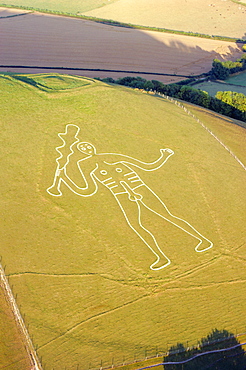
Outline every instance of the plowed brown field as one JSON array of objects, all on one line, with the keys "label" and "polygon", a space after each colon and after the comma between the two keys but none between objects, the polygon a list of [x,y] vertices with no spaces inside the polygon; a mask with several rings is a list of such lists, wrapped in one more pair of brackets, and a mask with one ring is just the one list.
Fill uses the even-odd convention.
[{"label": "plowed brown field", "polygon": [[[111,70],[123,71],[111,73],[107,71],[96,72],[83,70],[75,73],[91,77],[120,77],[130,75],[129,71],[140,72],[140,74],[134,74],[150,79],[157,79],[164,82],[176,81],[183,78],[157,75],[160,74],[195,75],[210,71],[213,58],[230,59],[237,59],[241,53],[240,48],[234,43],[148,31],[144,31],[110,26],[88,21],[38,13],[31,13],[23,16],[0,19],[0,48],[1,52],[0,59],[0,66],[23,66],[56,67],[90,69]],[[1,68],[1,70],[30,72],[30,70],[23,70],[12,68]],[[42,70],[36,69],[35,72]]]}]

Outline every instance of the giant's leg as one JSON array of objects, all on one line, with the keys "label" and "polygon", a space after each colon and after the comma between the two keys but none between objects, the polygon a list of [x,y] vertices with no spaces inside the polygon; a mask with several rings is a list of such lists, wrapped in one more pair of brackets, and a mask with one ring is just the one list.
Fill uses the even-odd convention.
[{"label": "giant's leg", "polygon": [[47,190],[47,191],[50,195],[57,196],[61,196],[62,194],[60,187],[62,179],[60,175],[61,172],[59,168],[56,169],[58,170],[56,170],[52,186],[50,186]]},{"label": "giant's leg", "polygon": [[157,259],[150,267],[150,269],[155,270],[159,270],[167,266],[172,262],[168,259],[165,255],[160,248],[153,234],[142,225],[141,220],[141,209],[142,207],[140,202],[136,200],[131,201],[127,193],[116,194],[115,197],[121,209],[128,224],[131,228],[141,239],[155,255]]},{"label": "giant's leg", "polygon": [[148,186],[142,186],[135,190],[135,192],[141,194],[143,198],[140,200],[141,204],[151,211],[179,228],[185,232],[198,240],[198,243],[194,249],[198,252],[202,252],[209,249],[213,246],[213,243],[199,232],[189,223],[183,219],[180,218],[173,215],[162,201]]}]

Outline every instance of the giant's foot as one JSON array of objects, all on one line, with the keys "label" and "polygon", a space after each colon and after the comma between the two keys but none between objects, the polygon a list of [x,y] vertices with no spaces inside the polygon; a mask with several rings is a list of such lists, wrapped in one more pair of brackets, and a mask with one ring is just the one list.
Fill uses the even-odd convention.
[{"label": "giant's foot", "polygon": [[203,239],[203,241],[202,239],[196,247],[195,246],[195,251],[198,252],[203,252],[213,247],[213,243],[207,239]]},{"label": "giant's foot", "polygon": [[47,191],[50,195],[55,196],[61,196],[62,194],[62,193],[58,187],[56,186],[52,186],[48,188]]},{"label": "giant's foot", "polygon": [[150,266],[150,269],[155,271],[160,270],[168,266],[171,262],[167,257],[162,256],[158,256],[157,260]]}]

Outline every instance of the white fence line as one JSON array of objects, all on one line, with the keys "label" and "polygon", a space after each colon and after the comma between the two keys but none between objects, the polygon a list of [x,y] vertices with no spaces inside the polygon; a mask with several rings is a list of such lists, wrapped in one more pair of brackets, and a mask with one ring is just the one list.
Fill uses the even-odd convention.
[{"label": "white fence line", "polygon": [[173,102],[181,108],[189,115],[191,116],[210,134],[229,152],[240,165],[246,170],[246,167],[240,160],[231,150],[231,149],[226,146],[211,130],[207,127],[192,113],[181,103],[177,100],[173,98],[163,94],[156,92],[155,92],[156,94]]},{"label": "white fence line", "polygon": [[[205,343],[202,347],[198,344],[190,347],[188,347],[183,350],[165,351],[152,356],[146,356],[140,359],[136,359],[133,361],[125,361],[125,359],[122,363],[116,364],[112,364],[111,366],[107,366],[103,367],[101,361],[101,366],[92,368],[90,366],[88,370],[102,370],[119,369],[125,367],[123,366],[128,366],[133,365],[140,362],[142,363],[148,360],[157,359],[161,357],[165,357],[169,355],[172,355],[184,353],[190,350],[205,348],[207,345],[211,345],[224,342],[233,338],[246,337],[246,332],[228,337],[224,338]],[[209,351],[201,352],[198,357],[206,354],[218,352],[228,351],[241,346],[245,346],[246,342],[244,341],[233,346],[222,349],[213,350]],[[178,364],[178,362],[171,362],[167,363],[163,362],[161,363],[155,364],[144,367],[138,368],[138,370],[144,370],[149,368],[153,368],[158,366],[162,366],[165,364]],[[180,364],[191,361],[195,356],[194,357],[184,361],[179,362]]]},{"label": "white fence line", "polygon": [[1,263],[0,264],[0,283],[3,289],[4,293],[13,313],[17,324],[17,326],[24,338],[26,343],[25,342],[25,347],[31,363],[32,365],[31,370],[42,370],[42,367],[36,352],[29,334],[22,317],[16,301],[13,294]]}]

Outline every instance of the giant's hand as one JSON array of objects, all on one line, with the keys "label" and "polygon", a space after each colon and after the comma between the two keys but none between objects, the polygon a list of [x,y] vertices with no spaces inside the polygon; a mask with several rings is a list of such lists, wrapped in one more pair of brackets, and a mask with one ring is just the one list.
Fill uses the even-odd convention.
[{"label": "giant's hand", "polygon": [[165,152],[165,154],[169,154],[169,156],[174,154],[174,151],[168,148],[164,148],[166,149],[160,149],[161,152]]}]

